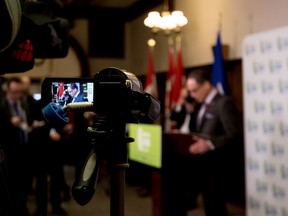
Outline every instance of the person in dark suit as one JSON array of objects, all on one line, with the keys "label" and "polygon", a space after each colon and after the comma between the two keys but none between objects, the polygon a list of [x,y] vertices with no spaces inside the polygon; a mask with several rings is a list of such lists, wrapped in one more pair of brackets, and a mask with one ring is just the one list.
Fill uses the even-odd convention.
[{"label": "person in dark suit", "polygon": [[72,96],[72,101],[70,102],[83,102],[88,101],[87,99],[81,91],[80,93],[80,90],[76,83],[71,83],[69,87],[68,85],[67,91],[68,89],[68,93]]},{"label": "person in dark suit", "polygon": [[173,216],[178,216],[187,215],[184,203],[181,197],[185,197],[184,193],[190,185],[193,187],[197,186],[202,195],[203,199],[204,208],[206,216],[226,216],[227,212],[225,200],[222,175],[224,171],[225,163],[225,154],[229,153],[229,148],[233,148],[237,143],[240,133],[239,123],[240,119],[235,105],[230,97],[219,94],[210,82],[211,78],[211,73],[204,71],[199,70],[191,72],[187,77],[186,86],[190,94],[200,105],[195,107],[193,118],[190,122],[190,131],[194,134],[186,156],[181,157],[175,166],[174,172],[174,185],[178,187],[173,190],[175,201],[175,209],[171,212]]},{"label": "person in dark suit", "polygon": [[[61,133],[58,133],[55,128],[54,128],[46,122],[42,112],[41,102],[34,99],[30,92],[31,78],[25,74],[20,77],[23,85],[23,95],[22,100],[26,104],[28,111],[34,115],[29,115],[28,122],[31,127],[27,148],[28,150],[27,155],[27,163],[29,166],[25,169],[28,175],[30,170],[30,190],[31,191],[35,192],[35,197],[36,211],[32,214],[36,216],[47,215],[48,205],[48,200],[47,195],[49,192],[51,205],[53,213],[60,215],[66,214],[65,210],[61,207],[62,200],[61,193],[63,189],[64,194],[69,194],[69,187],[66,182],[64,175],[64,172],[62,160],[65,151],[61,139]],[[47,174],[50,178],[49,186],[48,188]],[[35,188],[33,188],[33,181],[35,177]]]},{"label": "person in dark suit", "polygon": [[27,192],[29,180],[27,169],[29,165],[27,157],[28,151],[27,145],[28,143],[28,136],[30,125],[28,125],[29,113],[27,103],[22,100],[23,96],[23,84],[19,77],[12,77],[7,80],[5,96],[2,100],[0,106],[0,127],[1,135],[0,144],[3,148],[6,158],[8,173],[7,179],[11,185],[9,193],[13,207],[11,208],[12,212],[9,212],[9,215],[28,215],[28,209],[26,205]]}]

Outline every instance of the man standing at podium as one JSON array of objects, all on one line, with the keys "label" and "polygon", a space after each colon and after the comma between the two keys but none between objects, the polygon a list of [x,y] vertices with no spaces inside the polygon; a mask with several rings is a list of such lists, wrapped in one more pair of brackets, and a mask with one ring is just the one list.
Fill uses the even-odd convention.
[{"label": "man standing at podium", "polygon": [[185,192],[188,187],[198,187],[202,194],[204,207],[206,216],[228,216],[224,196],[223,182],[221,179],[224,166],[224,155],[228,153],[228,149],[236,145],[238,139],[240,134],[240,119],[233,101],[227,96],[221,95],[211,83],[211,74],[205,71],[197,70],[190,73],[187,77],[186,86],[191,97],[195,99],[202,106],[195,106],[194,114],[190,122],[190,130],[193,135],[191,144],[186,155],[182,156],[176,164],[173,176],[174,186],[173,194],[175,201],[175,208],[172,212],[173,216],[178,216],[187,215],[186,209],[184,205],[186,202],[180,199],[185,197]]}]

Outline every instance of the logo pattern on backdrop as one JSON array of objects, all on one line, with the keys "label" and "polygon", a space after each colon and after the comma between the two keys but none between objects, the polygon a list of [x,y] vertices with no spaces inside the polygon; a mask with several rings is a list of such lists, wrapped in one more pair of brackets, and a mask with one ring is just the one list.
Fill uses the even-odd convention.
[{"label": "logo pattern on backdrop", "polygon": [[288,216],[288,27],[281,28],[248,36],[243,42],[243,81],[245,136],[246,186],[247,216]]}]

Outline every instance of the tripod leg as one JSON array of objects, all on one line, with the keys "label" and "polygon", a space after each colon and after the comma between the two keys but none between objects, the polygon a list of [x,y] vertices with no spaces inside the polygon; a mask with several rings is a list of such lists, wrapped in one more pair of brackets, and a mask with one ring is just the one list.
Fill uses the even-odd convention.
[{"label": "tripod leg", "polygon": [[113,164],[111,168],[111,201],[110,206],[111,204],[110,212],[111,210],[110,215],[115,216],[124,216],[125,211],[124,207],[125,207],[124,203],[125,195],[124,190],[125,192],[125,169],[128,168],[128,164]]}]

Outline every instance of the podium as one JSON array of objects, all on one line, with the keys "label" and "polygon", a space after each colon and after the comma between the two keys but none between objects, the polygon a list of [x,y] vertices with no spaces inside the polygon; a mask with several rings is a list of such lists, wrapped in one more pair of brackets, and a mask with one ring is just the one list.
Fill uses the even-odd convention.
[{"label": "podium", "polygon": [[178,157],[185,154],[188,154],[188,149],[190,145],[193,141],[191,135],[182,134],[178,133],[162,133],[162,164],[161,169],[153,170],[152,175],[152,194],[153,212],[153,216],[163,216],[168,215],[164,212],[167,211],[164,207],[170,204],[169,198],[171,197],[170,191],[169,180],[169,172],[171,169],[171,167]]},{"label": "podium", "polygon": [[[182,156],[188,154],[188,149],[191,143],[193,143],[192,135],[179,134],[175,133],[163,133],[162,136],[162,165],[161,169],[155,170],[152,173],[152,194],[153,212],[153,216],[161,216],[170,215],[167,213],[169,210],[169,205],[173,205],[173,202],[170,201],[170,197],[172,196],[171,189],[172,184],[169,179],[171,175],[170,172],[177,159]],[[244,154],[244,150],[242,140],[240,140],[239,143],[234,143],[225,150],[224,158],[225,162],[223,169],[226,171],[222,173],[226,187],[224,191],[226,201],[230,201],[238,204],[241,206],[245,206],[245,173]]]}]

